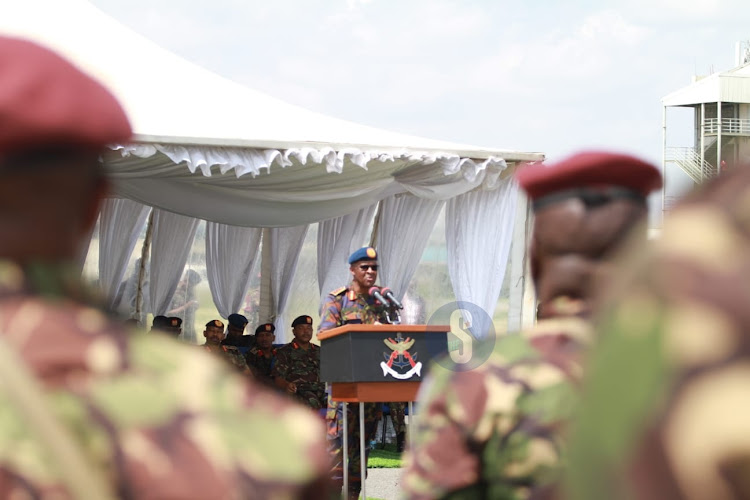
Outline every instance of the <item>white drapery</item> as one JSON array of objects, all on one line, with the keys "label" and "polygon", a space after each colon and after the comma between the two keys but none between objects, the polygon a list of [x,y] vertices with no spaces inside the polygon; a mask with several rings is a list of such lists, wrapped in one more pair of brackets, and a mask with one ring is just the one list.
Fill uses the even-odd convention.
[{"label": "white drapery", "polygon": [[397,298],[402,299],[416,270],[431,232],[445,202],[437,200],[421,199],[409,193],[388,198],[381,203],[381,213],[378,225],[377,242],[380,269],[379,280],[382,285],[389,287]]},{"label": "white drapery", "polygon": [[[143,227],[150,208],[131,200],[110,198],[103,202],[100,212],[99,241],[99,286],[110,308],[114,306],[127,266],[140,232]],[[124,294],[124,289],[119,291]]]},{"label": "white drapery", "polygon": [[251,278],[251,274],[259,253],[259,248],[262,232],[262,228],[245,228],[209,222],[206,226],[206,264],[208,281],[214,303],[220,315],[225,318],[239,310],[241,306]]},{"label": "white drapery", "polygon": [[151,245],[150,276],[149,286],[150,300],[150,310],[155,315],[164,315],[168,309],[172,298],[182,275],[187,259],[189,255],[196,230],[200,221],[196,219],[179,215],[161,210],[155,210],[153,221],[153,237]]},{"label": "white drapery", "polygon": [[500,181],[498,187],[493,190],[477,190],[449,200],[446,211],[446,236],[448,264],[449,273],[456,298],[460,302],[473,304],[486,313],[464,318],[475,338],[485,338],[499,298],[508,261],[514,226],[518,186],[512,178],[508,177]]},{"label": "white drapery", "polygon": [[271,263],[270,289],[272,297],[273,309],[271,316],[276,328],[276,343],[288,343],[291,338],[291,322],[287,322],[284,316],[302,246],[309,227],[309,225],[284,228],[270,228],[266,233],[270,239],[266,248],[269,248]]},{"label": "white drapery", "polygon": [[159,208],[205,220],[246,227],[290,227],[338,217],[367,207],[395,194],[410,192],[422,198],[447,199],[481,186],[491,187],[506,167],[504,159],[495,156],[482,160],[466,159],[451,153],[433,153],[398,150],[373,151],[355,148],[308,148],[266,149],[158,144],[130,144],[104,154],[104,162],[117,194]]},{"label": "white drapery", "polygon": [[350,276],[347,259],[352,252],[366,243],[367,233],[377,205],[375,204],[348,215],[320,222],[318,226],[317,247],[317,267],[319,291],[321,295],[321,305],[327,294],[331,291],[347,284]]}]

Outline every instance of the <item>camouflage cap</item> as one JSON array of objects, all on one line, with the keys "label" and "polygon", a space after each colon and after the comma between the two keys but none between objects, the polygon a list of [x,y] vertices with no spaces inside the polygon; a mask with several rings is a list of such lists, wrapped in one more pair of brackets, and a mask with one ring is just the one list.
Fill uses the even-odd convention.
[{"label": "camouflage cap", "polygon": [[265,323],[260,325],[256,328],[255,332],[256,336],[257,334],[265,332],[269,332],[274,333],[275,331],[275,325],[272,323]]},{"label": "camouflage cap", "polygon": [[293,320],[292,325],[293,328],[299,325],[312,325],[312,321],[313,322],[311,317],[306,315],[301,315],[303,316],[299,316]]},{"label": "camouflage cap", "polygon": [[223,329],[224,327],[224,323],[217,319],[215,319],[208,322],[204,325],[208,328],[210,327]]},{"label": "camouflage cap", "polygon": [[374,248],[370,247],[362,247],[356,251],[351,254],[348,260],[348,264],[353,264],[360,261],[367,260],[377,260],[378,256],[377,252]]}]

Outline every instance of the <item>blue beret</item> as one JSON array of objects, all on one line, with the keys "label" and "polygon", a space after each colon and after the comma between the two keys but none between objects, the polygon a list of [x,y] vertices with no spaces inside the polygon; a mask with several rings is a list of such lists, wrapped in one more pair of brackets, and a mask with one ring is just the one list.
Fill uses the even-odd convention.
[{"label": "blue beret", "polygon": [[227,320],[229,325],[240,328],[244,328],[248,322],[247,318],[244,316],[239,314],[233,313],[228,316]]},{"label": "blue beret", "polygon": [[378,260],[377,252],[374,248],[370,247],[364,247],[359,249],[350,255],[348,262],[350,264],[365,260]]},{"label": "blue beret", "polygon": [[294,319],[292,323],[292,327],[295,327],[299,325],[312,325],[312,319],[311,317],[306,315],[302,315]]}]

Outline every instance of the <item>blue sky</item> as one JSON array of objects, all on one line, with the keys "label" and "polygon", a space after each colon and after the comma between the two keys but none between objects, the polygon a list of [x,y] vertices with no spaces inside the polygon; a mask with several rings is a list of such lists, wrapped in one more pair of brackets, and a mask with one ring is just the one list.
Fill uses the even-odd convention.
[{"label": "blue sky", "polygon": [[[93,4],[135,30],[181,56],[232,79],[292,103],[344,119],[421,136],[492,147],[545,152],[552,161],[579,149],[595,147],[628,152],[661,163],[661,97],[690,83],[692,75],[733,68],[736,41],[750,39],[750,10],[745,2],[730,0],[638,0],[601,2],[404,0],[210,0],[92,0]],[[669,113],[670,145],[690,145],[690,130],[676,124],[691,115],[680,109]],[[668,180],[675,190],[684,188],[684,178],[671,172]]]}]

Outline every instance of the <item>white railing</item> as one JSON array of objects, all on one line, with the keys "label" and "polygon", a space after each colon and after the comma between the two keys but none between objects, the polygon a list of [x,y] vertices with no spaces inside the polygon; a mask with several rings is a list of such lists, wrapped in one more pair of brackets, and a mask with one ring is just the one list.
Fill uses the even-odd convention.
[{"label": "white railing", "polygon": [[704,159],[702,163],[699,151],[694,148],[686,147],[671,147],[666,149],[666,161],[670,163],[675,163],[684,171],[689,175],[694,182],[699,183],[716,175],[716,168]]},{"label": "white railing", "polygon": [[[750,135],[750,119],[728,118],[723,118],[721,121],[721,134],[740,135]],[[718,134],[719,130],[719,119],[715,118],[705,119],[703,125],[705,134]]]}]

